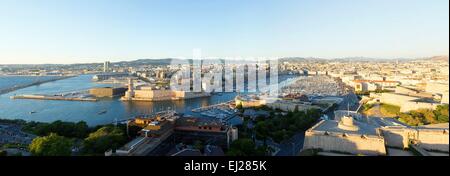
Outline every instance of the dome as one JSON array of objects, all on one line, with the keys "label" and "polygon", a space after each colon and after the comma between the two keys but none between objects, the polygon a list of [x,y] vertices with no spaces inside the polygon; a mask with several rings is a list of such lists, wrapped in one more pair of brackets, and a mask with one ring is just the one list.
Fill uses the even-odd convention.
[{"label": "dome", "polygon": [[338,125],[338,129],[339,128],[343,130],[354,131],[358,131],[359,129],[358,127],[354,125],[353,117],[345,116],[343,117],[342,117]]}]

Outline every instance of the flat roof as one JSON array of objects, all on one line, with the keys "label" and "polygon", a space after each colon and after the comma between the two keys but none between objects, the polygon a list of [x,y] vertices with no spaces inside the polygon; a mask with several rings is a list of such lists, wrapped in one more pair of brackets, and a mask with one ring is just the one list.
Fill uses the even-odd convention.
[{"label": "flat roof", "polygon": [[129,150],[134,146],[140,143],[145,138],[143,137],[137,136],[139,137],[137,137],[131,141],[126,144],[122,147],[119,149],[125,150]]},{"label": "flat roof", "polygon": [[355,120],[353,121],[354,125],[358,127],[358,130],[354,131],[350,130],[346,130],[338,127],[339,122],[334,120],[323,120],[322,123],[312,129],[314,131],[320,131],[335,132],[339,133],[356,134],[376,135],[376,127],[360,122],[359,122]]},{"label": "flat roof", "polygon": [[219,120],[215,119],[205,118],[187,117],[182,117],[184,118],[178,118],[176,122],[177,126],[223,126],[221,122]]},{"label": "flat roof", "polygon": [[437,124],[432,124],[428,125],[418,126],[418,128],[425,129],[447,129],[448,131],[449,127],[449,123],[441,123]]},{"label": "flat roof", "polygon": [[381,83],[379,82],[384,83],[398,83],[398,81],[390,81],[376,80],[354,80],[353,82],[359,83],[364,82],[374,82]]}]

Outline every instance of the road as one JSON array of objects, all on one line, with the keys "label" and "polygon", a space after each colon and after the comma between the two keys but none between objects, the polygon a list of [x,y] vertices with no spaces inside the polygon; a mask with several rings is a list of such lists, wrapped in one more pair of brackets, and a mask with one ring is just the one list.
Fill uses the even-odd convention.
[{"label": "road", "polygon": [[358,109],[359,105],[359,100],[357,96],[352,92],[348,93],[350,94],[340,97],[344,99],[343,100],[336,108],[328,110],[328,112],[326,112],[326,114],[330,120],[334,120],[335,117],[334,112],[334,111],[339,110],[343,110],[348,111],[346,110],[355,111]]}]

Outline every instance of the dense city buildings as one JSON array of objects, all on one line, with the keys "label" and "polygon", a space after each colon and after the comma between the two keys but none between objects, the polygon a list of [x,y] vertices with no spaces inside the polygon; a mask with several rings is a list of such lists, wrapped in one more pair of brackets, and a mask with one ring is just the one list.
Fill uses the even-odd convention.
[{"label": "dense city buildings", "polygon": [[[0,0],[0,167],[2,171],[19,166],[12,173],[27,171],[47,174],[47,170],[59,169],[73,173],[100,170],[103,174],[124,172],[130,176],[161,172],[165,175],[278,175],[285,172],[301,175],[306,173],[357,174],[398,171],[401,176],[421,170],[432,174],[442,169],[449,158],[449,91],[450,87],[449,52],[449,0],[377,0],[350,0],[328,1],[296,0],[195,0],[132,0],[128,1],[50,0],[33,1],[27,0]],[[366,168],[364,172],[352,171],[357,168]]]},{"label": "dense city buildings", "polygon": [[[424,59],[404,60],[370,60],[318,59],[282,58],[278,60],[276,86],[264,83],[270,82],[268,78],[252,75],[251,70],[244,69],[242,75],[238,74],[239,67],[257,67],[256,75],[264,73],[274,65],[260,64],[254,62],[221,64],[219,69],[232,71],[234,77],[218,76],[206,77],[215,74],[214,65],[206,64],[200,71],[201,78],[178,78],[179,71],[193,70],[189,63],[172,66],[169,61],[161,60],[157,63],[146,64],[147,60],[115,63],[106,62],[90,69],[88,75],[60,76],[46,78],[35,74],[43,71],[25,68],[5,73],[10,78],[17,78],[11,75],[18,75],[22,78],[28,78],[25,73],[36,78],[43,78],[42,82],[36,82],[32,79],[19,85],[2,88],[7,95],[7,100],[14,104],[29,100],[39,100],[44,104],[49,100],[71,105],[69,101],[75,101],[84,107],[88,102],[98,106],[92,109],[78,110],[80,114],[91,114],[85,117],[88,122],[111,117],[109,121],[95,124],[100,125],[110,124],[125,125],[123,134],[126,139],[117,143],[119,146],[97,151],[96,155],[119,156],[200,156],[234,155],[240,151],[232,144],[250,140],[255,151],[259,155],[283,156],[309,153],[315,155],[386,155],[390,156],[405,155],[448,155],[448,113],[448,61],[438,57]],[[2,139],[3,143],[9,143],[13,140],[22,145],[31,145],[31,140],[37,137],[19,130],[20,125],[10,125],[6,123],[2,127],[2,134],[12,136]],[[50,91],[39,92],[27,91],[15,93],[16,90],[39,84],[50,82],[60,82],[79,81],[80,89],[62,84],[60,88]],[[190,83],[190,88],[181,90],[173,88],[170,84],[172,80]],[[34,108],[26,111],[25,116],[39,116],[47,111]],[[74,64],[71,73],[87,73],[85,68]],[[201,83],[199,91],[193,91],[197,81]],[[26,149],[22,148],[18,151],[28,154]],[[77,149],[74,155],[84,151]],[[53,66],[47,70],[59,68]],[[116,108],[107,108],[113,104]]]},{"label": "dense city buildings", "polygon": [[[127,129],[135,126],[141,129],[138,133],[138,137],[123,146],[117,150],[113,151],[111,150],[106,152],[105,155],[109,156],[114,155],[126,156],[159,155],[163,155],[162,151],[170,153],[170,151],[165,151],[159,148],[160,145],[169,145],[174,141],[192,142],[200,140],[209,141],[207,147],[220,148],[220,149],[229,147],[230,143],[238,139],[238,129],[228,126],[220,121],[211,119],[187,117],[179,117],[174,111],[168,111],[164,112],[160,112],[150,117],[136,117],[135,119],[127,121]],[[159,152],[155,152],[156,149]]]}]

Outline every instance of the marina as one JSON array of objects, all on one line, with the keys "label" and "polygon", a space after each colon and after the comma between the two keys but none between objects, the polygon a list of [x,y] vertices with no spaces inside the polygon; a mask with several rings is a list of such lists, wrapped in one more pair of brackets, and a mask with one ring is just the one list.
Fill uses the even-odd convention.
[{"label": "marina", "polygon": [[234,108],[230,107],[234,102],[233,101],[230,101],[222,103],[193,109],[192,111],[197,117],[201,117],[215,119],[219,120],[223,123],[225,123],[231,125],[237,125],[242,124],[243,120],[240,116],[236,114],[236,110]]}]

